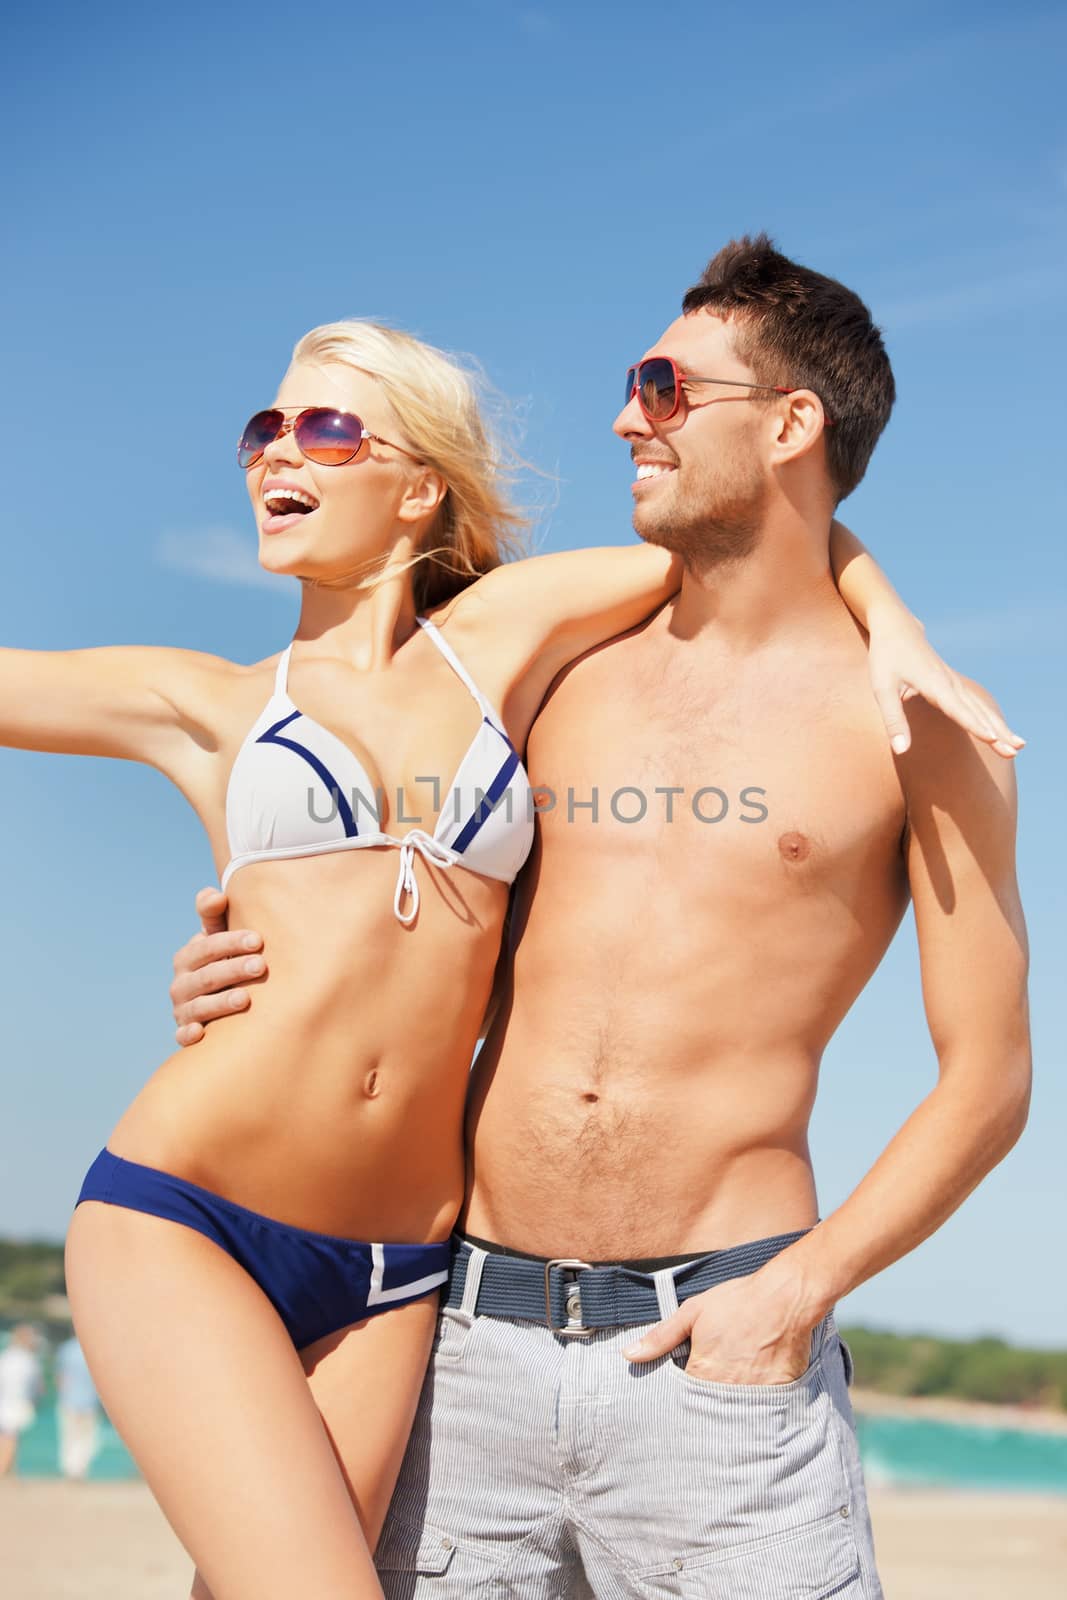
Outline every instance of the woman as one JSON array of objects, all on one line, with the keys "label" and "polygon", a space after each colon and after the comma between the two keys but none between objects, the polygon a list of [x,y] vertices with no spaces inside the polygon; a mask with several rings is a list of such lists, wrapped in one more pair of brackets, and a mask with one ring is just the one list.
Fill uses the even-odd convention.
[{"label": "woman", "polygon": [[[229,1600],[379,1595],[371,1558],[414,1411],[463,1185],[461,1122],[468,1067],[491,985],[510,885],[532,842],[532,805],[518,751],[551,680],[571,658],[641,620],[677,586],[666,556],[651,548],[582,552],[499,566],[499,532],[510,525],[470,386],[450,361],[406,336],[362,322],[317,328],[298,345],[274,406],[250,421],[240,445],[266,570],[299,576],[304,590],[296,639],[279,657],[248,667],[196,653],[135,648],[56,655],[5,651],[3,738],[31,748],[123,756],[153,764],[185,793],[207,829],[236,916],[269,934],[273,974],[252,1011],[221,1024],[195,1053],[166,1060],[124,1114],[87,1178],[68,1240],[68,1284],[78,1329],[103,1400],[201,1573],[193,1593]],[[946,708],[991,738],[1009,736],[956,686],[903,611],[889,650],[914,687],[945,685]],[[865,585],[885,582],[867,561],[856,561],[845,593],[863,621]]]}]

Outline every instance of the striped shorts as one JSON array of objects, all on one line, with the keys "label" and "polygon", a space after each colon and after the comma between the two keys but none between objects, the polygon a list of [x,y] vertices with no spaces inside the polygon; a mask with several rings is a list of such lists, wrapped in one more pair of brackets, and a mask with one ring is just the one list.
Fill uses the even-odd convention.
[{"label": "striped shorts", "polygon": [[[849,1397],[850,1360],[830,1314],[812,1330],[809,1368],[790,1384],[765,1386],[713,1383],[686,1374],[687,1344],[660,1361],[633,1367],[620,1353],[640,1330],[610,1327],[584,1339],[568,1339],[532,1321],[474,1314],[469,1291],[463,1305],[443,1309],[413,1432],[375,1560],[386,1600],[618,1600],[801,1600],[882,1600]],[[654,1273],[662,1318],[677,1308],[672,1272]],[[468,1269],[467,1288],[476,1291],[480,1271]]]}]

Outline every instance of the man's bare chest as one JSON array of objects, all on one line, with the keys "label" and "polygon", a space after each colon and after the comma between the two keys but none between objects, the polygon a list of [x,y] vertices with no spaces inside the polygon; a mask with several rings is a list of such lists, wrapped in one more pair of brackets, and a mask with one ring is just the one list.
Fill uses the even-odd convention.
[{"label": "man's bare chest", "polygon": [[632,873],[664,872],[698,889],[703,883],[762,899],[768,893],[838,888],[876,866],[895,873],[905,813],[902,794],[876,705],[863,677],[826,685],[803,680],[733,684],[653,681],[639,674],[604,673],[607,652],[597,662],[583,665],[564,681],[535,725],[529,748],[530,775],[539,792],[544,870],[550,874],[556,861],[573,873],[598,862]]}]

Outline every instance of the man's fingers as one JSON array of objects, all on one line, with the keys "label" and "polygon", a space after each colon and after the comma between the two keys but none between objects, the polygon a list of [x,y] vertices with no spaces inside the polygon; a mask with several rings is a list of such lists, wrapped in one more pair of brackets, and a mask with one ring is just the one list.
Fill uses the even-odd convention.
[{"label": "man's fingers", "polygon": [[198,892],[195,903],[197,914],[201,921],[202,933],[207,934],[214,934],[226,931],[229,899],[220,889],[208,887]]},{"label": "man's fingers", "polygon": [[217,959],[194,969],[178,973],[171,986],[171,999],[176,1009],[196,998],[215,994],[252,979],[264,977],[266,970],[266,964],[261,954],[227,959]]},{"label": "man's fingers", "polygon": [[675,1349],[690,1336],[695,1311],[688,1311],[684,1305],[670,1317],[653,1326],[643,1333],[639,1340],[626,1347],[622,1352],[625,1358],[636,1363],[657,1359]]},{"label": "man's fingers", "polygon": [[175,955],[174,968],[176,975],[197,972],[216,963],[232,959],[248,958],[261,960],[262,937],[251,930],[234,930],[207,935],[203,934],[194,935]]},{"label": "man's fingers", "polygon": [[174,979],[169,989],[180,1046],[196,1044],[203,1036],[206,1023],[248,1008],[252,1001],[247,989],[234,987],[263,979],[267,972],[260,935],[248,929],[229,930],[226,926],[228,898],[217,889],[201,889],[195,900],[204,931],[187,942],[174,958]]},{"label": "man's fingers", "polygon": [[205,996],[191,1000],[174,1012],[179,1023],[175,1035],[178,1044],[187,1047],[199,1042],[206,1034],[206,1024],[222,1016],[246,1009],[250,1004],[251,997],[246,990],[231,989],[218,996]]},{"label": "man's fingers", "polygon": [[[198,996],[175,1008],[174,1012],[179,1034],[187,1027],[198,1026],[202,1035],[204,1027],[209,1023],[220,1018],[248,1008],[252,1000],[246,989],[230,989],[216,995]],[[180,1043],[198,1041],[179,1038]]]}]

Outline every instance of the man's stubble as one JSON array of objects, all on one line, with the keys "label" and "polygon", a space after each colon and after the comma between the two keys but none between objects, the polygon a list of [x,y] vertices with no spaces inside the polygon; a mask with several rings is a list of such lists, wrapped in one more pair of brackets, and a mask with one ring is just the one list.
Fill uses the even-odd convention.
[{"label": "man's stubble", "polygon": [[665,548],[680,557],[688,569],[698,574],[747,559],[758,546],[768,495],[767,485],[756,462],[736,458],[702,467],[683,466],[662,485],[667,492],[655,497],[662,504],[636,505],[633,521],[635,530],[645,542]]}]

